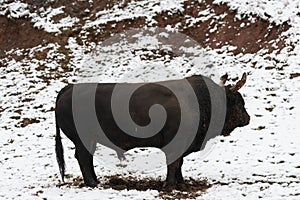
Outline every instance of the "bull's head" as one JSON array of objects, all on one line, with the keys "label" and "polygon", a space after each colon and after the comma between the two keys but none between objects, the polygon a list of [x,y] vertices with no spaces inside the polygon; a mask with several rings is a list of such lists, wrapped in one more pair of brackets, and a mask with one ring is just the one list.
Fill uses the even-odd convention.
[{"label": "bull's head", "polygon": [[[226,95],[227,101],[227,107],[225,123],[222,131],[222,135],[227,136],[237,127],[242,127],[248,125],[250,120],[250,117],[247,112],[245,108],[245,104],[244,100],[242,96],[238,91],[245,83],[246,81],[246,73],[244,73],[241,79],[234,85],[229,85],[225,86]],[[224,86],[228,78],[227,74],[221,77],[221,79],[220,86]]]}]

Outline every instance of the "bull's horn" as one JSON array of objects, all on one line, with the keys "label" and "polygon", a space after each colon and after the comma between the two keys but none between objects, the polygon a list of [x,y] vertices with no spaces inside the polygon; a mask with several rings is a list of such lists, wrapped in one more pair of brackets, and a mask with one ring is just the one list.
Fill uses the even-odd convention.
[{"label": "bull's horn", "polygon": [[226,72],[226,74],[220,77],[220,81],[219,84],[220,86],[224,86],[228,78],[228,74]]},{"label": "bull's horn", "polygon": [[234,93],[236,92],[245,84],[247,75],[246,74],[244,71],[242,78],[240,78],[242,79],[238,81],[235,85],[230,88],[230,91]]}]

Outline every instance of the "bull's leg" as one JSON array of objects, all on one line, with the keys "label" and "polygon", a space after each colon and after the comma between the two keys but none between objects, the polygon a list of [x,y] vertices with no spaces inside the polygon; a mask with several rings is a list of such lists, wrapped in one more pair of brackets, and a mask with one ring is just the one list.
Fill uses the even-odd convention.
[{"label": "bull's leg", "polygon": [[176,171],[175,174],[176,179],[177,183],[181,183],[179,184],[183,183],[184,185],[185,182],[183,178],[181,169],[183,162],[183,158],[180,158],[179,161],[179,166]]},{"label": "bull's leg", "polygon": [[175,173],[176,180],[178,188],[178,189],[183,190],[187,190],[188,188],[188,184],[187,186],[182,175],[182,171],[181,169],[183,162],[183,158],[180,158],[179,166]]},{"label": "bull's leg", "polygon": [[83,176],[84,182],[87,186],[95,187],[98,183],[96,179],[96,176],[92,165],[93,155],[92,156],[88,150],[82,145],[77,145],[76,148],[75,156],[77,159],[80,166],[81,171]]},{"label": "bull's leg", "polygon": [[182,158],[179,158],[179,159],[175,161],[167,166],[167,176],[166,181],[164,185],[164,188],[167,190],[171,190],[175,188],[177,183],[177,180],[176,173],[179,169],[181,172],[181,167],[182,163],[181,162]]},{"label": "bull's leg", "polygon": [[93,160],[93,156],[96,149],[96,143],[94,143],[92,144],[92,148],[91,153],[93,154],[90,154],[90,159],[89,157],[90,161],[90,163],[89,167],[90,165],[90,170],[92,174],[94,180],[98,183],[100,182],[97,180],[97,176],[94,169]]}]

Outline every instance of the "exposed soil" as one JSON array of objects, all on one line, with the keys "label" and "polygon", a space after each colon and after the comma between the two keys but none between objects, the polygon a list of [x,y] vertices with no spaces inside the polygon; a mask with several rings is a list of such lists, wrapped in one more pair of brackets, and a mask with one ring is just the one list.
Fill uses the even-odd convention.
[{"label": "exposed soil", "polygon": [[[107,189],[111,188],[115,190],[137,190],[139,191],[156,190],[159,192],[158,197],[165,199],[195,199],[208,189],[214,186],[218,185],[223,186],[227,186],[231,184],[250,185],[263,183],[268,185],[279,184],[277,185],[295,184],[299,184],[299,181],[291,181],[291,182],[271,180],[262,180],[246,181],[242,182],[236,179],[229,182],[222,182],[214,180],[210,183],[205,179],[201,179],[197,180],[190,178],[186,181],[187,188],[182,188],[178,187],[172,191],[166,190],[163,187],[164,181],[158,178],[159,179],[146,178],[140,179],[130,176],[115,175],[111,176],[105,176],[101,178],[100,183],[98,187],[102,188]],[[82,177],[76,177],[74,178],[70,175],[66,175],[69,181],[55,185],[58,187],[77,187],[81,188],[86,187],[83,182]],[[256,176],[267,178],[267,175],[253,174],[252,176]],[[299,196],[299,194],[295,194],[295,196]],[[296,178],[295,176],[290,178]]]},{"label": "exposed soil", "polygon": [[[249,20],[250,16],[245,16],[243,19],[237,19],[237,12],[230,10],[227,5],[217,5],[212,3],[212,0],[205,0],[200,3],[197,1],[189,0],[184,3],[185,8],[183,13],[177,13],[170,15],[166,13],[159,14],[154,18],[158,21],[158,25],[164,27],[168,25],[174,25],[181,22],[180,29],[181,31],[195,40],[202,46],[214,49],[220,48],[225,45],[229,45],[237,47],[233,52],[234,54],[245,53],[255,53],[262,49],[266,49],[270,51],[283,48],[285,44],[283,38],[280,38],[281,33],[288,30],[289,26],[287,23],[277,26],[257,16],[251,16],[257,21],[254,23]],[[200,17],[198,12],[205,10],[209,6],[211,7],[216,16],[220,16],[225,15],[225,17],[216,21],[210,19],[198,22],[191,26],[186,22],[190,15],[195,18]],[[276,43],[277,48],[271,45]],[[218,31],[211,32],[213,28]],[[278,41],[270,42],[278,39]]]},{"label": "exposed soil", "polygon": [[33,23],[27,18],[8,18],[4,16],[0,16],[0,58],[6,57],[5,52],[14,49],[26,49],[34,47],[40,45],[45,45],[49,43],[57,43],[63,46],[67,44],[66,43],[68,38],[62,35],[56,37],[55,35],[33,27]]},{"label": "exposed soil", "polygon": [[[262,49],[266,49],[270,51],[283,48],[285,44],[284,38],[281,38],[281,33],[287,30],[289,26],[287,23],[277,26],[257,16],[246,16],[242,19],[237,19],[237,12],[230,10],[227,5],[214,5],[212,0],[207,0],[200,2],[192,0],[187,0],[184,4],[184,11],[170,14],[169,12],[158,13],[154,18],[158,23],[150,26],[165,27],[169,25],[173,28],[176,24],[181,31],[197,41],[201,46],[216,49],[228,44],[236,47],[236,49],[231,51],[235,54],[242,53],[254,53]],[[67,16],[80,18],[80,22],[76,24],[69,30],[63,30],[61,34],[53,33],[48,33],[33,27],[33,23],[31,23],[29,18],[11,19],[4,16],[0,16],[0,58],[5,57],[5,52],[15,48],[24,49],[31,48],[40,44],[57,43],[64,47],[69,37],[76,37],[79,44],[83,44],[83,42],[99,42],[104,40],[111,36],[111,34],[118,33],[133,28],[148,26],[147,21],[142,17],[131,19],[126,19],[119,21],[113,21],[90,28],[82,32],[82,27],[87,19],[95,20],[95,13],[102,10],[111,8],[117,4],[122,8],[126,6],[129,1],[126,1],[122,4],[115,0],[95,1],[93,5],[85,1],[72,0],[62,1],[53,1],[49,2],[26,0],[31,10],[37,10],[41,7],[45,8],[50,7],[56,8],[61,6],[65,6],[65,13],[54,16],[52,20],[57,21]],[[199,12],[207,9],[209,7],[218,16],[225,16],[217,20],[209,19],[205,21],[200,21],[191,25],[188,19],[200,17]],[[250,17],[255,19],[255,23],[249,21]],[[86,41],[82,41],[83,36],[87,37]],[[87,8],[91,12],[84,12]],[[212,29],[217,30],[212,32]]]},{"label": "exposed soil", "polygon": [[[199,196],[209,188],[213,186],[206,181],[208,180],[198,180],[190,179],[186,180],[186,185],[189,187],[182,189],[184,188],[176,188],[176,190],[169,191],[164,189],[163,185],[164,181],[157,179],[146,178],[142,179],[138,179],[134,177],[130,176],[125,177],[120,175],[116,175],[112,176],[107,176],[103,177],[100,181],[99,187],[106,189],[111,188],[117,190],[136,190],[140,191],[155,190],[159,191],[158,197],[165,199],[194,199]],[[69,187],[73,186],[78,187],[85,187],[82,177],[73,178],[72,182],[67,182],[56,185],[58,187],[66,186]]]}]

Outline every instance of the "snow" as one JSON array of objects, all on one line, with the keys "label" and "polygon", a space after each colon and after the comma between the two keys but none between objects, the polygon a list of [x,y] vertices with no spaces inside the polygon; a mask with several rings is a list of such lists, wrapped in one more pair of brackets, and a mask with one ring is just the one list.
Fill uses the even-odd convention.
[{"label": "snow", "polygon": [[30,12],[29,9],[28,5],[26,3],[22,3],[19,1],[9,3],[0,5],[0,15],[5,15],[9,17],[10,18],[20,18],[24,17],[27,18],[27,17],[32,19],[30,20],[34,23],[34,27],[41,29],[43,29],[48,32],[61,32],[60,28],[65,28],[72,27],[75,23],[79,21],[79,19],[77,18],[72,18],[68,16],[60,20],[59,22],[55,23],[52,19],[52,17],[56,16],[56,15],[64,13],[64,8],[63,6],[58,8],[47,8],[46,11],[43,7],[38,11],[34,12]]},{"label": "snow", "polygon": [[256,0],[250,1],[228,0],[214,0],[214,3],[226,3],[234,10],[238,10],[240,14],[248,14],[253,13],[251,14],[256,14],[265,19],[267,19],[277,24],[281,24],[284,22],[288,22],[291,24],[300,24],[297,21],[299,20],[299,16],[296,15],[299,13],[300,1],[296,0],[297,1],[291,0],[285,0],[281,1],[277,0]]},{"label": "snow", "polygon": [[3,12],[2,10],[1,14],[6,12],[10,13],[6,16],[13,18],[17,18],[25,16],[29,14],[28,10],[26,10],[27,6],[27,4],[18,2],[13,2],[11,3],[6,5],[4,4],[3,8],[2,6]]},{"label": "snow", "polygon": [[59,14],[63,13],[64,6],[57,8],[49,8],[45,10],[43,9],[39,11],[41,11],[40,14],[34,13],[32,13],[28,16],[31,17],[33,22],[34,22],[34,26],[38,28],[43,29],[48,32],[61,32],[61,28],[63,28],[65,29],[69,27],[72,27],[75,23],[79,21],[79,19],[77,18],[72,18],[69,16],[66,17],[61,19],[58,23],[54,23],[52,19],[52,17],[53,17]]},{"label": "snow", "polygon": [[[289,46],[278,52],[268,53],[261,51],[255,54],[244,54],[234,55],[228,51],[235,47],[226,46],[217,50],[192,48],[192,51],[208,59],[200,66],[205,66],[209,61],[220,76],[226,72],[233,78],[241,76],[243,72],[249,72],[247,83],[241,90],[245,100],[247,110],[251,116],[251,121],[248,126],[236,129],[229,137],[218,137],[215,144],[206,156],[200,152],[192,154],[185,158],[183,169],[183,177],[206,178],[210,183],[218,182],[227,184],[216,184],[196,199],[286,199],[290,200],[299,199],[300,189],[300,154],[299,150],[300,142],[299,134],[300,108],[299,104],[300,92],[299,78],[290,79],[290,74],[300,72],[300,32],[299,1],[259,0],[250,1],[224,0],[215,0],[216,4],[224,2],[240,13],[254,13],[277,24],[286,22],[292,27],[285,33]],[[32,48],[29,54],[46,48],[50,49],[45,60],[24,59],[20,61],[4,59],[5,67],[0,67],[1,76],[0,83],[0,167],[0,198],[7,199],[118,199],[155,199],[158,194],[155,190],[144,191],[126,190],[119,191],[111,189],[95,188],[79,188],[75,186],[65,186],[57,187],[60,178],[54,151],[54,138],[55,132],[54,113],[50,111],[54,104],[57,93],[65,84],[58,80],[53,80],[48,84],[42,82],[39,76],[50,73],[50,69],[55,69],[63,55],[55,53],[59,47],[56,43],[45,47],[39,46]],[[168,38],[170,34],[163,32],[160,36],[141,39],[136,43],[124,45],[108,45],[107,52],[99,45],[85,47],[79,46],[74,38],[70,38],[68,43],[74,57],[71,61],[72,66],[81,66],[88,79],[97,74],[97,81],[108,82],[123,81],[130,82],[163,80],[184,77],[202,71],[192,67],[192,61],[183,56],[172,59],[166,57],[148,62],[142,61],[140,56],[143,52],[136,51],[137,55],[130,52],[132,48],[137,50],[146,45],[156,49],[159,44],[158,38]],[[95,167],[98,176],[120,174],[141,177],[165,178],[166,174],[165,160],[161,152],[152,148],[144,152],[131,150],[125,154],[127,160],[120,163],[110,150],[98,145]],[[151,17],[155,12],[163,10],[181,11],[183,1],[176,1],[146,1],[130,2],[126,9],[115,8],[97,13],[97,20],[88,22],[85,28],[113,20],[143,16]],[[41,15],[30,13],[26,4],[17,2],[2,4],[0,15],[10,10],[9,17],[17,18],[29,15],[36,26],[51,32],[57,32],[63,27],[71,27],[78,19],[68,17],[55,24],[51,21],[51,17],[63,12],[63,7],[43,11]],[[63,136],[67,173],[72,177],[82,176],[74,155],[73,144]],[[22,128],[13,117],[35,118],[41,121]],[[65,75],[70,83],[73,79],[84,82],[84,74],[69,73]],[[39,65],[46,65],[49,71],[37,71],[31,74]],[[88,68],[97,61],[104,62],[96,69]],[[85,48],[94,49],[94,54],[83,54]],[[203,12],[203,17],[211,17],[208,10]],[[163,44],[166,51],[170,49],[170,45]],[[25,97],[34,99],[23,102]],[[72,182],[72,178],[67,178],[66,182]],[[271,66],[275,68],[268,70],[264,69]],[[201,19],[190,19],[194,22]],[[23,95],[13,95],[19,92]],[[20,115],[16,110],[22,110]],[[272,108],[271,112],[267,109]]]}]

